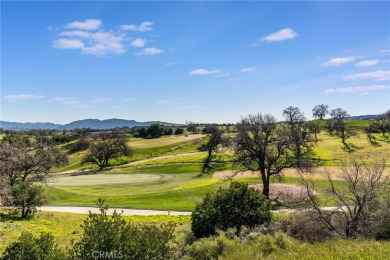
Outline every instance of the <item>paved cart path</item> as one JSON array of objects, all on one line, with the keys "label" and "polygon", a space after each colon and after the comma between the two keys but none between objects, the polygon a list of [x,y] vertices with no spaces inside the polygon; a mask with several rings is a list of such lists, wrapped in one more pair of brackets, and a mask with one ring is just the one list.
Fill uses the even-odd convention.
[{"label": "paved cart path", "polygon": [[[118,213],[122,213],[123,216],[142,215],[140,216],[161,215],[171,215],[175,216],[182,215],[191,215],[191,211],[178,211],[156,210],[139,209],[121,208],[109,208],[107,212],[108,214],[112,214],[115,209]],[[80,214],[88,214],[90,210],[93,213],[100,213],[99,208],[95,207],[88,207],[66,206],[42,206],[37,209],[42,211],[57,212],[75,213]],[[274,210],[271,212],[294,212],[298,210],[293,209],[281,209],[279,210]],[[337,207],[323,207],[322,210],[335,210]]]}]

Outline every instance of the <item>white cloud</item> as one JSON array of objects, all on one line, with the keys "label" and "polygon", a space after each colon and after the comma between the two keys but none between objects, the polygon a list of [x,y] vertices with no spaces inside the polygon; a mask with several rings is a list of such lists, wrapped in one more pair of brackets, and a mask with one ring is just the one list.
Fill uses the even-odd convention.
[{"label": "white cloud", "polygon": [[65,27],[69,29],[89,30],[96,30],[100,28],[101,24],[101,20],[93,19],[88,19],[84,21],[75,21],[66,25]]},{"label": "white cloud", "polygon": [[151,48],[145,48],[140,52],[135,53],[138,55],[152,55],[150,56],[160,54],[166,51],[153,47]]},{"label": "white cloud", "polygon": [[64,105],[74,105],[79,104],[82,102],[75,98],[58,97],[55,98],[48,102],[53,102],[60,103]]},{"label": "white cloud", "polygon": [[335,66],[339,66],[345,64],[354,60],[356,58],[352,57],[335,57],[337,58],[333,58],[326,62],[321,65],[323,67]]},{"label": "white cloud", "polygon": [[381,81],[390,80],[390,70],[385,71],[383,70],[379,70],[372,72],[360,73],[350,74],[343,77],[344,80],[358,80],[371,79],[375,81]]},{"label": "white cloud", "polygon": [[197,70],[193,70],[189,72],[189,75],[206,75],[217,74],[221,72],[221,70],[215,70],[199,69],[195,69]]},{"label": "white cloud", "polygon": [[[70,23],[60,29],[56,36],[59,37],[52,42],[52,47],[60,49],[80,49],[81,53],[84,54],[99,56],[104,56],[112,54],[116,55],[125,53],[128,47],[131,46],[141,48],[145,46],[147,39],[139,38],[134,39],[131,41],[131,45],[126,43],[129,39],[129,33],[125,31],[111,30],[106,30],[100,29],[102,23],[101,20],[93,19],[82,21],[77,21]],[[146,31],[152,30],[153,22],[142,22],[139,26],[133,25],[124,25],[120,27],[125,30]],[[134,54],[143,55],[157,55],[166,51],[154,47],[152,48],[145,48],[141,51]]]},{"label": "white cloud", "polygon": [[3,97],[6,100],[10,102],[24,101],[31,100],[39,99],[45,97],[42,95],[24,94],[18,94],[16,95],[7,95]]},{"label": "white cloud", "polygon": [[112,98],[97,98],[89,102],[95,104],[99,103],[103,103],[112,101]]},{"label": "white cloud", "polygon": [[380,53],[390,53],[390,49],[386,50],[380,50]]},{"label": "white cloud", "polygon": [[89,32],[77,30],[74,30],[70,31],[64,31],[58,34],[60,36],[77,37],[86,38],[90,38],[92,34]]},{"label": "white cloud", "polygon": [[355,66],[360,67],[370,67],[375,65],[381,62],[380,60],[366,60],[355,64]]},{"label": "white cloud", "polygon": [[170,105],[174,103],[174,101],[172,100],[159,100],[154,103],[158,104],[165,105]]},{"label": "white cloud", "polygon": [[109,32],[100,31],[92,33],[78,30],[72,31],[65,31],[60,33],[59,36],[66,36],[70,38],[63,38],[53,41],[53,47],[63,49],[81,49],[82,54],[87,54],[99,56],[103,56],[110,53],[115,54],[120,54],[126,51],[125,47],[123,44],[124,39],[121,35],[117,35],[113,33]]},{"label": "white cloud", "polygon": [[215,76],[218,77],[225,77],[230,75],[230,72],[224,72],[226,73],[221,73]]},{"label": "white cloud", "polygon": [[286,28],[281,30],[266,36],[262,37],[262,40],[266,42],[274,42],[287,40],[296,38],[298,35],[295,31],[290,28]]},{"label": "white cloud", "polygon": [[241,73],[253,71],[256,69],[253,67],[246,67],[248,68],[244,68],[240,70]]},{"label": "white cloud", "polygon": [[333,94],[340,94],[353,93],[357,93],[360,95],[365,95],[371,92],[377,91],[380,90],[390,89],[390,86],[386,85],[371,85],[367,86],[360,86],[341,88],[334,88],[326,89],[324,92],[324,94],[328,95]]},{"label": "white cloud", "polygon": [[131,42],[132,47],[133,46],[136,47],[144,47],[146,43],[146,40],[144,39],[139,38],[134,40]]},{"label": "white cloud", "polygon": [[139,25],[139,26],[131,24],[129,25],[122,25],[119,27],[123,30],[137,31],[141,32],[150,31],[154,29],[152,27],[154,23],[152,22],[144,22]]},{"label": "white cloud", "polygon": [[82,49],[84,48],[84,44],[82,41],[74,39],[67,39],[61,38],[63,39],[60,39],[53,41],[53,46],[54,48],[65,49]]},{"label": "white cloud", "polygon": [[168,66],[172,66],[180,63],[181,62],[183,61],[180,59],[179,60],[171,62],[168,62],[163,65]]}]

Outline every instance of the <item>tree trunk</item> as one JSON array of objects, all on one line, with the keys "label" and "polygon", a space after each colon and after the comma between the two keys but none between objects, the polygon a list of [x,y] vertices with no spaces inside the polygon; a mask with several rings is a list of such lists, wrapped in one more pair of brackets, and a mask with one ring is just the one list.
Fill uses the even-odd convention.
[{"label": "tree trunk", "polygon": [[262,191],[263,195],[265,195],[269,200],[269,177],[266,175],[265,170],[260,170],[261,175],[263,184],[263,193]]}]

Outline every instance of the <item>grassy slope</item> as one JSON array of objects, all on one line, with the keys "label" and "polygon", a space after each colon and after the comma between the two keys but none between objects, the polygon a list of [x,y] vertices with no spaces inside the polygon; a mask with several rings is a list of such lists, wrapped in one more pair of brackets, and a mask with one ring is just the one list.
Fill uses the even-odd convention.
[{"label": "grassy slope", "polygon": [[[71,240],[73,239],[77,240],[80,236],[82,232],[82,228],[81,226],[86,218],[86,215],[69,213],[47,212],[39,212],[36,217],[30,220],[11,219],[5,218],[0,214],[0,256],[6,246],[17,239],[23,231],[29,231],[36,235],[40,234],[42,232],[50,232],[54,237],[57,243],[64,249],[71,245]],[[134,223],[152,223],[175,222],[179,226],[183,225],[187,226],[191,216],[174,216],[158,215],[156,216],[124,216],[123,218]]]},{"label": "grassy slope", "polygon": [[[205,136],[199,135],[191,135],[187,137],[182,136],[176,138],[168,137],[163,137],[156,139],[142,139],[138,138],[130,139],[129,145],[133,150],[133,155],[130,157],[122,157],[117,160],[111,160],[109,164],[115,165],[119,165],[135,161],[156,157],[167,155],[175,155],[184,153],[199,152],[199,147],[202,141],[200,140]],[[82,151],[69,155],[69,164],[65,167],[53,169],[55,173],[59,172],[63,172],[82,169],[93,168],[94,166],[90,164],[80,165],[83,156],[88,152],[86,151]]]}]

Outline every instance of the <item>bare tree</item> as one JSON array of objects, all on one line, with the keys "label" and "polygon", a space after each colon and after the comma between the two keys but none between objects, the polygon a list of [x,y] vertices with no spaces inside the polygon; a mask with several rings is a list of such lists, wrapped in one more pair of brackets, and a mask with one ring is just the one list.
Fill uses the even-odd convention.
[{"label": "bare tree", "polygon": [[262,115],[261,113],[254,115],[249,115],[241,120],[237,125],[237,134],[235,142],[235,146],[236,164],[241,166],[243,171],[257,171],[260,173],[263,185],[263,193],[268,199],[270,191],[269,188],[271,176],[279,174],[283,169],[291,167],[294,165],[294,158],[290,150],[291,147],[289,137],[285,133],[285,128],[281,125],[277,125],[275,117],[269,114]]},{"label": "bare tree", "polygon": [[381,133],[382,133],[382,136],[386,138],[388,133],[390,132],[390,110],[389,110],[384,113],[380,115],[379,116],[379,117],[370,124],[371,129],[372,129]]},{"label": "bare tree", "polygon": [[63,166],[68,163],[68,159],[66,155],[54,146],[41,140],[33,142],[15,141],[19,139],[14,139],[12,142],[6,141],[1,142],[0,147],[0,204],[6,206],[12,206],[21,209],[23,218],[27,217],[34,212],[35,207],[41,205],[44,200],[43,189],[33,184],[34,181],[44,182],[50,173],[50,169],[55,166]]},{"label": "bare tree", "polygon": [[288,133],[285,133],[289,136],[292,147],[292,152],[294,153],[295,161],[295,166],[302,170],[312,167],[311,157],[312,151],[311,147],[311,143],[315,141],[313,136],[314,130],[314,125],[307,122],[305,117],[298,107],[290,106],[283,111],[283,116],[285,117],[288,128]]},{"label": "bare tree", "polygon": [[98,137],[98,141],[92,145],[89,151],[82,160],[82,164],[89,163],[96,164],[99,168],[100,171],[109,165],[109,160],[112,159],[117,158],[121,156],[131,156],[132,152],[131,148],[127,144],[125,136],[118,133],[104,133]]},{"label": "bare tree", "polygon": [[202,170],[202,174],[208,173],[212,170],[211,163],[214,157],[214,153],[218,151],[219,146],[228,144],[228,138],[223,136],[223,134],[221,130],[218,126],[214,125],[209,125],[204,129],[204,133],[208,134],[209,135],[209,139],[205,147],[207,150],[208,154],[203,163]]},{"label": "bare tree", "polygon": [[58,167],[66,165],[68,163],[68,159],[65,153],[61,152],[59,149],[52,145],[43,144],[38,142],[28,145],[16,142],[12,143],[4,142],[0,145],[0,166],[1,164],[0,175],[1,179],[12,187],[18,179],[25,181],[31,177],[39,181],[44,181],[47,177],[51,168],[56,166]]},{"label": "bare tree", "polygon": [[332,210],[326,210],[322,209],[317,199],[314,191],[316,187],[312,177],[308,174],[300,173],[302,183],[306,188],[310,203],[312,207],[317,214],[319,218],[330,230],[343,237],[352,238],[362,234],[364,227],[367,223],[370,215],[370,211],[380,195],[381,189],[385,179],[384,173],[386,162],[383,156],[371,156],[366,154],[364,155],[354,156],[346,161],[342,161],[342,165],[339,169],[340,175],[337,177],[346,183],[346,189],[337,184],[334,177],[328,170],[323,173],[328,181],[328,187],[327,191],[330,195],[330,199],[336,201],[336,207]]},{"label": "bare tree", "polygon": [[313,117],[318,119],[323,120],[329,112],[328,110],[329,106],[324,104],[319,104],[321,105],[317,105],[312,109],[312,113]]},{"label": "bare tree", "polygon": [[333,130],[336,134],[336,135],[340,137],[343,144],[348,150],[348,151],[352,151],[350,145],[346,143],[346,140],[352,136],[356,135],[356,131],[355,133],[351,128],[346,125],[345,120],[350,116],[347,112],[347,111],[340,108],[336,108],[336,109],[331,110],[330,114],[332,118],[328,123],[329,132],[333,133]]}]

